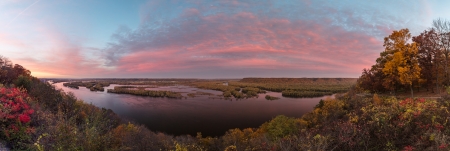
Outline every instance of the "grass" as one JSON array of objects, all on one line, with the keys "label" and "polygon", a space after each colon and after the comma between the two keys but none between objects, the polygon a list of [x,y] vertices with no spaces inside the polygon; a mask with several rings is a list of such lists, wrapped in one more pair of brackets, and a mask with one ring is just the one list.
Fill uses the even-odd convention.
[{"label": "grass", "polygon": [[156,91],[141,89],[130,89],[129,85],[125,87],[117,86],[113,88],[115,89],[108,89],[107,91],[108,93],[127,94],[142,96],[159,97],[163,97],[180,99],[184,97],[179,92],[167,91]]},{"label": "grass", "polygon": [[240,88],[248,87],[257,88],[261,90],[271,91],[276,92],[282,92],[284,97],[319,97],[336,93],[342,93],[348,91],[351,87],[355,85],[357,79],[351,78],[245,78],[241,80],[229,82],[229,86],[242,87]]},{"label": "grass", "polygon": [[266,95],[265,98],[267,100],[277,100],[280,98],[272,96],[268,95]]},{"label": "grass", "polygon": [[[266,91],[281,92],[284,97],[308,98],[315,97],[319,97],[332,94],[346,92],[356,83],[356,79],[350,78],[245,78],[240,80],[212,80],[190,79],[90,79],[96,81],[84,82],[81,81],[64,83],[63,85],[69,87],[78,89],[80,87],[85,87],[93,91],[104,91],[104,87],[114,84],[125,85],[108,91],[109,93],[128,94],[147,96],[161,96],[158,94],[149,94],[149,92],[143,91],[147,88],[152,88],[162,86],[185,85],[205,89],[215,90],[223,92],[223,97],[228,98],[242,99],[256,97],[262,93],[266,93]],[[194,96],[197,94],[188,94],[189,98]],[[223,83],[229,83],[227,85]],[[133,89],[139,89],[137,90],[131,90]],[[119,88],[124,88],[120,90]]]}]

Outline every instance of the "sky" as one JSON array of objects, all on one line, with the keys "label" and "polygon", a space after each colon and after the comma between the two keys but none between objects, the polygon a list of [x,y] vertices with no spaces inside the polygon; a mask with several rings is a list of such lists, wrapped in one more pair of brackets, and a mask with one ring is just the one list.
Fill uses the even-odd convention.
[{"label": "sky", "polygon": [[383,39],[395,30],[408,28],[414,36],[431,27],[432,21],[439,18],[450,19],[450,1],[424,0],[390,0],[368,1],[332,0],[248,0],[244,1],[232,0],[218,0],[214,1],[198,0],[41,0],[0,0],[0,55],[9,59],[15,64],[19,64],[30,70],[33,76],[40,78],[233,78],[256,77],[325,77],[358,78],[364,68],[370,68],[383,49]]}]

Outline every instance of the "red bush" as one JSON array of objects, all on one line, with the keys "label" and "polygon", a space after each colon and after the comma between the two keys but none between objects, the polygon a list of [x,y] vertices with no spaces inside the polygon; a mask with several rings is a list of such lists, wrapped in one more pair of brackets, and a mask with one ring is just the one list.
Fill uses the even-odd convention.
[{"label": "red bush", "polygon": [[6,127],[2,127],[4,133],[9,139],[10,133],[17,133],[22,128],[29,129],[28,123],[32,120],[30,116],[35,112],[30,107],[25,100],[29,98],[26,92],[22,91],[17,88],[0,88],[0,123]]},{"label": "red bush", "polygon": [[30,115],[34,113],[34,110],[30,108],[28,104],[23,100],[28,98],[28,97],[26,93],[17,88],[0,88],[0,118],[2,122],[14,122],[14,120],[18,120],[22,122],[22,123],[26,123],[30,121]]}]

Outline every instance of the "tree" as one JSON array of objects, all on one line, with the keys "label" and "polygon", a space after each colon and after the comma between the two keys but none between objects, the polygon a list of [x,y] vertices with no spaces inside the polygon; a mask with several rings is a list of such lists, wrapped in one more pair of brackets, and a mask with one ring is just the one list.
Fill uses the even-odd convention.
[{"label": "tree", "polygon": [[8,70],[12,68],[12,64],[10,60],[0,55],[0,83],[4,83],[8,80],[6,79],[8,72]]},{"label": "tree", "polygon": [[[398,70],[390,70],[388,75],[387,73],[386,64],[390,61],[392,61],[395,53],[400,51],[403,50],[408,41],[411,37],[411,34],[410,34],[408,29],[402,29],[398,31],[393,31],[393,33],[387,37],[384,38],[384,42],[383,46],[386,47],[384,51],[380,53],[380,57],[376,59],[377,63],[376,63],[373,68],[376,68],[377,72],[382,72],[385,77],[383,77],[382,82],[381,80],[383,86],[387,89],[393,91],[395,95],[395,90],[401,85],[398,74]],[[391,62],[391,65],[396,64],[393,62]],[[398,54],[397,57],[401,57]]]},{"label": "tree", "polygon": [[391,86],[393,84],[399,83],[403,85],[408,85],[411,91],[411,95],[413,98],[413,88],[412,86],[414,81],[420,78],[420,69],[417,55],[418,51],[417,45],[415,42],[411,43],[406,42],[412,37],[408,29],[402,29],[398,31],[395,31],[389,36],[385,38],[385,47],[387,52],[393,52],[393,55],[386,56],[386,62],[382,71],[388,77],[385,81],[387,86]]},{"label": "tree", "polygon": [[438,33],[436,33],[435,29],[431,29],[424,31],[419,35],[412,38],[413,41],[417,43],[418,49],[418,56],[419,64],[421,68],[421,78],[425,79],[426,85],[427,90],[431,88],[432,92],[434,92],[432,80],[436,86],[436,91],[439,92],[439,79],[440,67],[443,59],[442,53],[439,49],[439,40]]},{"label": "tree", "polygon": [[15,81],[14,79],[14,83],[16,87],[20,87],[24,88],[28,91],[30,91],[30,90],[32,83],[32,79],[30,77],[22,76],[24,75],[19,75],[16,79]]},{"label": "tree", "polygon": [[444,62],[445,80],[444,82],[447,87],[450,81],[449,78],[450,78],[448,69],[449,65],[450,49],[450,21],[444,20],[439,18],[433,21],[433,25],[432,29],[436,31],[437,35],[437,43],[438,49],[440,52],[441,50],[444,57]]},{"label": "tree", "polygon": [[[380,57],[376,59],[376,64],[372,66],[371,70],[364,69],[362,74],[358,81],[359,86],[365,90],[369,90],[373,92],[382,92],[388,90],[393,91],[395,95],[395,91],[401,84],[399,78],[396,73],[389,74],[385,74],[384,69],[386,63],[393,59],[395,53],[401,50],[399,48],[406,46],[407,41],[412,37],[408,29],[403,29],[398,31],[394,31],[390,36],[384,38],[384,44],[385,50],[380,53]],[[397,70],[393,70],[394,73]]]},{"label": "tree", "polygon": [[13,84],[20,75],[21,75],[29,79],[30,80],[33,78],[30,71],[26,69],[22,66],[18,64],[16,64],[13,66],[11,61],[8,59],[2,56],[0,56],[0,83],[7,84]]},{"label": "tree", "polygon": [[362,75],[360,77],[357,82],[358,86],[363,89],[366,90],[368,90],[374,93],[384,92],[386,89],[383,85],[383,80],[385,76],[381,70],[380,70],[374,65],[370,70],[368,69],[363,69]]},{"label": "tree", "polygon": [[1,69],[6,68],[11,68],[12,66],[12,65],[11,61],[7,58],[0,55],[0,67]]}]

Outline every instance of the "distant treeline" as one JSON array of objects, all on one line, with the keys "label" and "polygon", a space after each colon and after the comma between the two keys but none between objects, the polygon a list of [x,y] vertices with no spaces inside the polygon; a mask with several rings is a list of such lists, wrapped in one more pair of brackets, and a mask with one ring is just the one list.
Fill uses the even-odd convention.
[{"label": "distant treeline", "polygon": [[87,82],[85,81],[93,82],[97,82],[113,84],[124,85],[150,85],[165,86],[178,85],[182,84],[183,85],[187,85],[191,83],[201,82],[222,81],[237,81],[240,79],[187,79],[168,79],[148,78],[132,78],[128,79],[116,78],[89,78],[85,79],[44,79],[48,81],[50,80],[54,82],[54,83],[65,82]]},{"label": "distant treeline", "polygon": [[334,84],[338,84],[355,83],[357,80],[357,78],[244,78],[239,82],[254,83],[293,83],[312,84],[321,83]]},{"label": "distant treeline", "polygon": [[298,91],[288,90],[284,90],[286,91],[282,91],[282,96],[287,97],[296,97],[300,98],[311,97],[319,97],[327,95],[331,95],[335,93],[331,92],[327,92],[313,91]]}]

